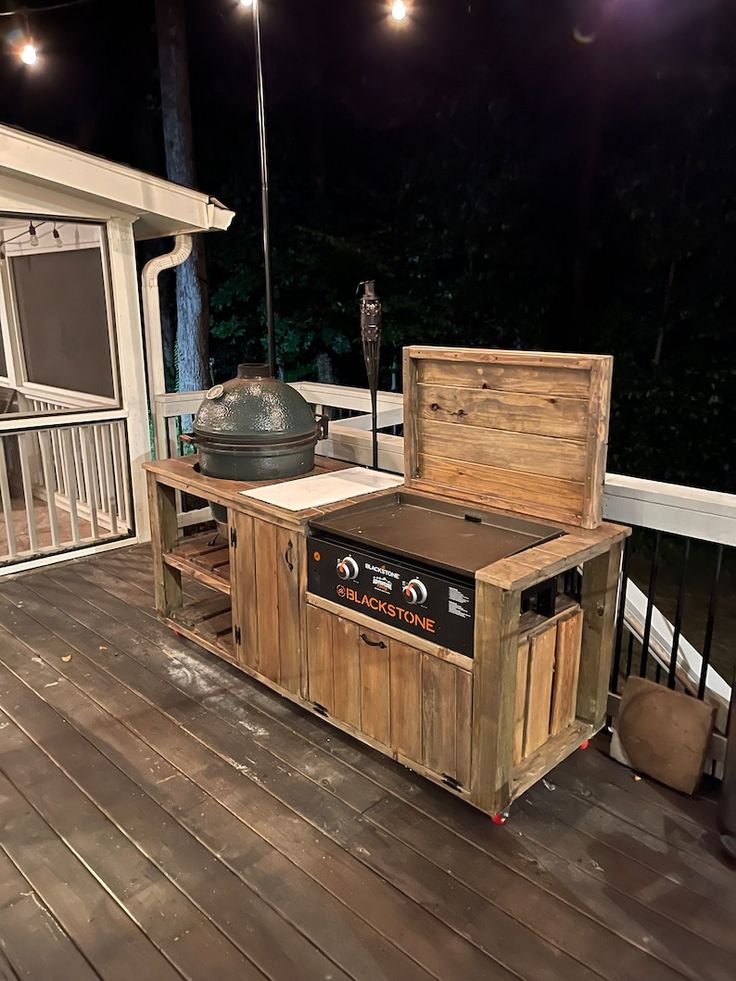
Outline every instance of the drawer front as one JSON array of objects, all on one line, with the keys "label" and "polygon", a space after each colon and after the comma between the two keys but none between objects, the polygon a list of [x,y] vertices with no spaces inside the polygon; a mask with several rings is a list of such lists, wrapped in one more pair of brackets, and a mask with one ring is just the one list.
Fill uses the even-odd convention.
[{"label": "drawer front", "polygon": [[469,788],[472,721],[472,673],[443,658],[435,656],[316,607],[307,605],[308,698],[329,716],[378,742],[394,755],[398,755],[458,784],[464,789]]}]

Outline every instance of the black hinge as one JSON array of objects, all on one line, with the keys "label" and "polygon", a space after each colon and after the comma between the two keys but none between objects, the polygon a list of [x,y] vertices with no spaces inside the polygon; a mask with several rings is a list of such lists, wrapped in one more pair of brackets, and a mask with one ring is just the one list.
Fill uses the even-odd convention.
[{"label": "black hinge", "polygon": [[237,545],[237,533],[235,527],[230,527],[230,542],[231,546],[236,547]]},{"label": "black hinge", "polygon": [[242,638],[241,627],[238,625],[236,625],[234,629],[235,643],[239,646],[241,643]]},{"label": "black hinge", "polygon": [[446,774],[443,774],[443,782],[447,785],[453,789],[458,790],[462,789],[463,786],[462,783],[455,778],[450,776]]},{"label": "black hinge", "polygon": [[315,702],[314,701],[313,706],[314,711],[322,715],[326,716],[329,714],[327,709],[319,703]]}]

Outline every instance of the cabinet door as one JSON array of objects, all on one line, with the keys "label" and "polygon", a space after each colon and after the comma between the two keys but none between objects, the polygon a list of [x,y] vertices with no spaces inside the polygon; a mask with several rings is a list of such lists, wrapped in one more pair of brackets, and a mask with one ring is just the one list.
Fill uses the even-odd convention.
[{"label": "cabinet door", "polygon": [[301,676],[300,579],[304,562],[302,554],[303,537],[300,533],[279,527],[269,522],[236,512],[231,512],[231,524],[236,536],[231,543],[231,590],[237,657],[240,663],[294,693],[300,694]]},{"label": "cabinet door", "polygon": [[241,665],[258,671],[258,634],[257,611],[256,570],[254,539],[254,519],[249,515],[230,510],[229,517],[231,532],[230,548],[231,598],[236,659]]}]

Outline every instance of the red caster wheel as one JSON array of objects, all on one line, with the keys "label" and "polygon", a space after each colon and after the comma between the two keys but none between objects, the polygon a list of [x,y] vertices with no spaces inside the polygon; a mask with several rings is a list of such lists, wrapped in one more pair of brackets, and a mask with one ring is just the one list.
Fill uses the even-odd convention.
[{"label": "red caster wheel", "polygon": [[506,823],[508,819],[509,815],[509,811],[508,810],[501,812],[492,815],[491,821],[496,825],[502,825]]},{"label": "red caster wheel", "polygon": [[588,749],[590,745],[590,739],[586,739],[580,744],[579,748],[582,750],[586,750]]}]

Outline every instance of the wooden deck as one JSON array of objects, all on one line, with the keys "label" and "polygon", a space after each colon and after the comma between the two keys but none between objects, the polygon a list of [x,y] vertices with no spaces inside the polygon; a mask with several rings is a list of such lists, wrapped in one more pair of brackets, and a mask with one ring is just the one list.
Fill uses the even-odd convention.
[{"label": "wooden deck", "polygon": [[689,800],[633,776],[594,749],[576,754],[515,805],[508,825],[497,829],[480,813],[264,689],[164,628],[152,613],[152,587],[147,550],[135,547],[0,583],[0,979],[213,979],[398,979],[633,979],[731,979],[736,951],[736,877],[720,858],[712,799]]}]

